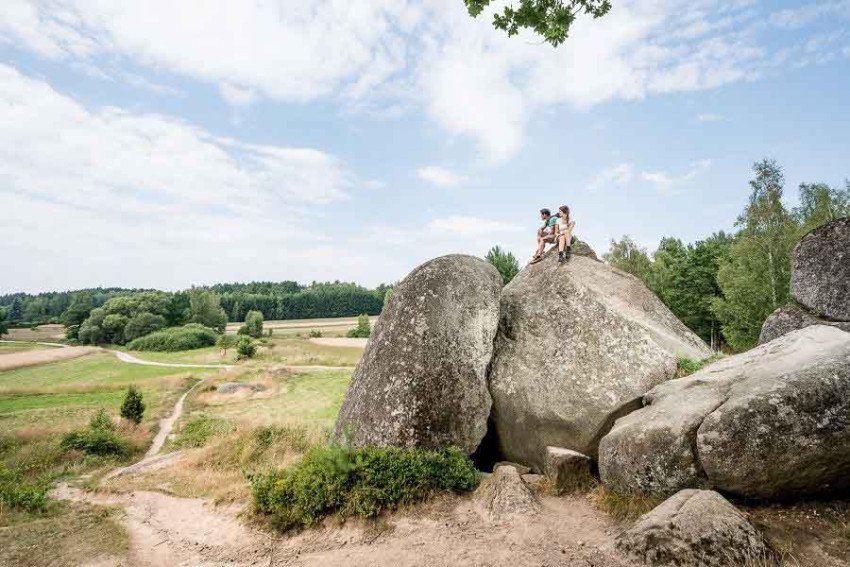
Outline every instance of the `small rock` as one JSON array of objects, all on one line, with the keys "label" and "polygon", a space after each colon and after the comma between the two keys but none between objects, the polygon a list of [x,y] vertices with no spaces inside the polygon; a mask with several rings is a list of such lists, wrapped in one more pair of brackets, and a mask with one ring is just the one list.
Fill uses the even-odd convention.
[{"label": "small rock", "polygon": [[619,549],[650,565],[668,565],[702,567],[729,567],[761,563],[770,557],[770,551],[761,535],[736,508],[718,493],[710,490],[687,489],[680,491],[640,518],[636,523],[617,538],[616,544]]},{"label": "small rock", "polygon": [[530,468],[524,465],[517,463],[509,461],[502,461],[497,463],[493,466],[494,470],[500,466],[510,466],[516,469],[520,475],[525,475],[531,472]]},{"label": "small rock", "polygon": [[499,521],[519,516],[529,516],[539,512],[540,506],[535,496],[524,482],[516,469],[510,466],[501,466],[496,468],[491,476],[483,481],[475,493],[474,498],[483,517],[490,521]]},{"label": "small rock", "polygon": [[531,488],[536,489],[540,487],[543,483],[545,479],[544,475],[530,473],[521,475],[522,480]]},{"label": "small rock", "polygon": [[547,446],[545,455],[544,472],[559,493],[571,492],[589,487],[593,482],[591,471],[591,459],[587,455],[568,449],[557,447]]}]

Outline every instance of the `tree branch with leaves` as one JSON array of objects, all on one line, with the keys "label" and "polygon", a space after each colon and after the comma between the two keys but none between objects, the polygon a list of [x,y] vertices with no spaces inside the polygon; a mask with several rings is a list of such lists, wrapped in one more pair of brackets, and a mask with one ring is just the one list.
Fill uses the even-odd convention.
[{"label": "tree branch with leaves", "polygon": [[[495,13],[493,23],[495,28],[506,32],[508,36],[517,35],[521,29],[531,29],[542,37],[544,41],[556,47],[567,39],[571,28],[576,19],[584,13],[596,19],[606,15],[612,7],[610,0],[519,0],[517,8],[512,4]],[[490,5],[492,0],[463,0],[470,16],[477,17]]]}]

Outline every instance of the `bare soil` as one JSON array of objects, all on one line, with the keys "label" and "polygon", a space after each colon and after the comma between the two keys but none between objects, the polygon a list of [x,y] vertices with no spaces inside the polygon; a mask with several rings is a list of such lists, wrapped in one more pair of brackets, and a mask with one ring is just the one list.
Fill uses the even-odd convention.
[{"label": "bare soil", "polygon": [[34,349],[23,351],[14,352],[9,354],[0,354],[0,372],[19,368],[51,363],[80,357],[102,350],[97,347],[77,347],[59,348],[50,347],[42,349]]}]

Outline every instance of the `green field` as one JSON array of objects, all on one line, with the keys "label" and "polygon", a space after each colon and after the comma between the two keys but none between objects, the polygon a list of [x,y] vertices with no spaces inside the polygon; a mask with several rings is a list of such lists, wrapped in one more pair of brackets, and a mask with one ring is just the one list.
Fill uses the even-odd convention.
[{"label": "green field", "polygon": [[[355,366],[362,355],[363,349],[358,347],[340,347],[315,344],[306,339],[289,336],[273,336],[261,339],[257,354],[250,364],[279,364],[297,366]],[[130,352],[139,359],[161,362],[200,364],[236,364],[236,352],[234,348],[229,349],[226,356],[222,356],[221,350],[217,346],[188,351],[174,352]]]}]

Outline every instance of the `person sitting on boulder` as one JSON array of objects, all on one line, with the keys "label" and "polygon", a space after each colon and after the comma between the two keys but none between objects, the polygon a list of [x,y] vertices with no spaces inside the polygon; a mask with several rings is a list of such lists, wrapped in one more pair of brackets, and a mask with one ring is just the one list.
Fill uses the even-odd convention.
[{"label": "person sitting on boulder", "polygon": [[575,226],[575,221],[570,218],[570,210],[566,205],[562,205],[559,209],[559,214],[555,226],[555,235],[558,243],[559,257],[559,263],[564,263],[569,260],[571,253],[572,233]]},{"label": "person sitting on boulder", "polygon": [[538,245],[537,250],[530,263],[533,264],[542,260],[546,244],[555,242],[555,225],[558,219],[551,215],[551,211],[547,208],[540,209],[540,217],[543,222],[543,226],[538,230],[537,235]]}]

